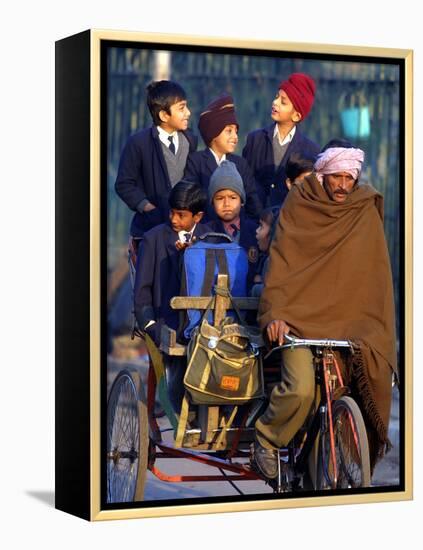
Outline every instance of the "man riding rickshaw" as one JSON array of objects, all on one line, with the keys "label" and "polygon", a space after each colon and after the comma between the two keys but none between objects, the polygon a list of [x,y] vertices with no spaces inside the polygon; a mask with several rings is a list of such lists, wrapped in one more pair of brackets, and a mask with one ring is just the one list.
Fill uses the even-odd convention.
[{"label": "man riding rickshaw", "polygon": [[[354,353],[348,361],[348,382],[364,416],[369,441],[371,470],[389,447],[388,433],[393,375],[396,371],[396,346],[393,290],[390,263],[383,227],[383,198],[372,186],[358,182],[365,153],[342,140],[333,140],[327,144],[315,163],[314,172],[292,188],[281,210],[278,228],[270,252],[270,264],[260,302],[258,317],[261,328],[266,331],[269,341],[281,344],[286,333],[304,338],[320,338],[324,335],[339,339],[348,339],[354,343]],[[268,407],[255,424],[256,434],[252,464],[267,478],[276,478],[278,469],[278,449],[287,445],[305,421],[314,398],[315,380],[312,354],[308,348],[283,349],[282,381],[272,390]]]}]

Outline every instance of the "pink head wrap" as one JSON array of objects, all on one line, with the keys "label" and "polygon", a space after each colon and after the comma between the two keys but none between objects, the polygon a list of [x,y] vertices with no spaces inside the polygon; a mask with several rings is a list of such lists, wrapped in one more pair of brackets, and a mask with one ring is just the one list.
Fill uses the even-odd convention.
[{"label": "pink head wrap", "polygon": [[361,167],[364,160],[364,153],[361,149],[353,148],[333,147],[319,154],[313,168],[320,183],[323,183],[323,176],[329,174],[341,172],[348,172],[356,180],[357,180],[361,171]]}]

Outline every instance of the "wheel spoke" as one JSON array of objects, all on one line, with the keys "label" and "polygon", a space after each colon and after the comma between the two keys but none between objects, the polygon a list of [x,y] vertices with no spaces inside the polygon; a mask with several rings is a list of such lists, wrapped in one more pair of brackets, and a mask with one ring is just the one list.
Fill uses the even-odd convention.
[{"label": "wheel spoke", "polygon": [[340,477],[339,482],[340,486],[355,487],[360,487],[362,483],[361,463],[360,450],[358,446],[358,439],[357,432],[353,418],[348,410],[344,410],[337,418],[336,426],[337,448],[339,458],[338,463],[340,467]]},{"label": "wheel spoke", "polygon": [[[356,488],[370,485],[370,468],[367,435],[363,419],[360,411],[354,400],[347,395],[335,402],[333,409],[333,422],[335,441],[335,451],[336,469],[338,476],[335,488]],[[318,478],[319,488],[326,489],[334,486],[334,469],[328,430],[321,435],[320,454],[320,474]]]}]

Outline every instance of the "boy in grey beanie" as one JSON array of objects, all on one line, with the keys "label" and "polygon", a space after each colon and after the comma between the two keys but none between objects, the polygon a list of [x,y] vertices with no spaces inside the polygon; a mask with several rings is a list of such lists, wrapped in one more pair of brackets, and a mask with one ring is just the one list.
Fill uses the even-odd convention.
[{"label": "boy in grey beanie", "polygon": [[246,195],[243,181],[234,163],[227,161],[223,161],[211,175],[208,191],[209,202],[213,207],[218,219],[208,223],[213,231],[227,234],[236,242],[246,250],[248,256],[249,268],[247,283],[248,291],[252,286],[255,269],[259,254],[256,237],[257,222],[245,215],[242,208],[246,200]]},{"label": "boy in grey beanie", "polygon": [[241,204],[244,205],[246,200],[244,185],[241,177],[234,163],[230,161],[223,161],[217,169],[213,173],[211,177],[208,192],[210,204],[213,202],[213,198],[217,191],[224,189],[229,189],[234,191],[241,197]]}]

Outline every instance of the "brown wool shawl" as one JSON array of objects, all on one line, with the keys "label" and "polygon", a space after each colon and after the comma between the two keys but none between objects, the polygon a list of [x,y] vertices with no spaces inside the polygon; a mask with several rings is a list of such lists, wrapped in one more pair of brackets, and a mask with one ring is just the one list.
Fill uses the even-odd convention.
[{"label": "brown wool shawl", "polygon": [[263,329],[274,319],[284,320],[294,334],[306,338],[350,339],[359,346],[352,360],[352,375],[368,428],[373,467],[378,458],[389,445],[387,434],[390,412],[392,371],[396,371],[396,344],[394,302],[391,269],[383,227],[383,197],[370,185],[358,185],[344,203],[336,203],[330,199],[313,173],[305,179],[302,184],[291,189],[282,208],[276,233],[270,252],[270,262],[259,307],[259,322]]}]

